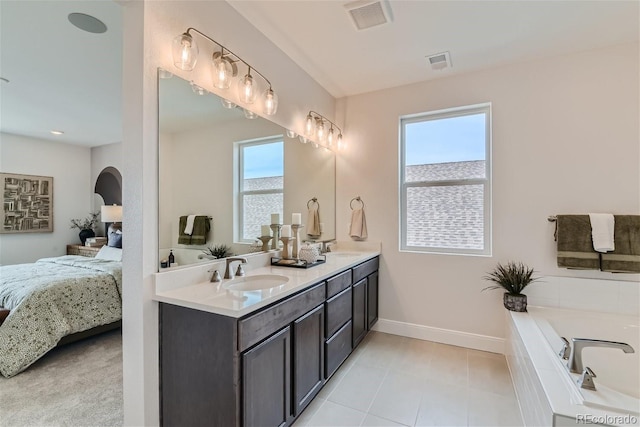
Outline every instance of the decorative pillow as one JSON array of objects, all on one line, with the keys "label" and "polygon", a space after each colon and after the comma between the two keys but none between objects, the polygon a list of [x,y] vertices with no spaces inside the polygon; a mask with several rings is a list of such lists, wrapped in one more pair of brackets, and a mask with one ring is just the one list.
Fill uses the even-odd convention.
[{"label": "decorative pillow", "polygon": [[116,230],[114,231],[110,230],[108,234],[108,246],[116,248],[122,248],[122,231],[120,230]]},{"label": "decorative pillow", "polygon": [[109,246],[102,246],[98,253],[96,254],[95,258],[100,259],[116,261],[122,261],[122,249]]}]

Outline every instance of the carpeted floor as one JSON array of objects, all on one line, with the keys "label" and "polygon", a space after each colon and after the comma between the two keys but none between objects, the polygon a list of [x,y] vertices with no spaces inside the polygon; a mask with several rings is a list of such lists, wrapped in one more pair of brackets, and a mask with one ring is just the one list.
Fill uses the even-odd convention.
[{"label": "carpeted floor", "polygon": [[26,370],[14,377],[8,379],[0,376],[0,426],[123,426],[122,367],[122,339],[120,329],[54,349]]}]

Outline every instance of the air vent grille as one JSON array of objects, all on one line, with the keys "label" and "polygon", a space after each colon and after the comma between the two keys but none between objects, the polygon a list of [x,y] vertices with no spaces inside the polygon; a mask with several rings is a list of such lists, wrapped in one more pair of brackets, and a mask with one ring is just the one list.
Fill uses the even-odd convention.
[{"label": "air vent grille", "polygon": [[358,30],[362,30],[387,23],[391,21],[390,13],[390,9],[387,2],[379,1],[356,1],[345,5],[354,24]]},{"label": "air vent grille", "polygon": [[441,70],[445,68],[449,68],[452,67],[449,51],[446,52],[444,52],[428,56],[427,57],[428,62],[432,69],[437,70]]}]

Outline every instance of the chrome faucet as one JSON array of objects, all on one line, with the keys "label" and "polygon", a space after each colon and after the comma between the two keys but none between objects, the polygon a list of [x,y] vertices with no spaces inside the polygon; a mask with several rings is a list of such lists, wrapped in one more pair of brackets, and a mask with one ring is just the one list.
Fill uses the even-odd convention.
[{"label": "chrome faucet", "polygon": [[242,264],[247,264],[247,259],[243,257],[230,257],[226,259],[226,268],[224,278],[227,279],[234,279],[234,274],[231,268],[231,264],[235,261],[239,261],[242,263],[238,265],[238,268],[235,275],[243,277],[246,274],[242,268]]},{"label": "chrome faucet", "polygon": [[620,349],[626,353],[634,353],[634,349],[630,345],[626,343],[602,340],[579,338],[572,338],[572,344],[568,361],[567,366],[571,372],[581,374],[584,369],[582,359],[582,350],[586,347],[608,347]]}]

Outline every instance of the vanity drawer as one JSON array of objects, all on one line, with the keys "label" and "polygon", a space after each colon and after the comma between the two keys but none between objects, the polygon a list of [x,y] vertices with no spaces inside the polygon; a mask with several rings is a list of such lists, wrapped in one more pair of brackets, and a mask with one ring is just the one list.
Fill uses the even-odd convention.
[{"label": "vanity drawer", "polygon": [[352,274],[351,270],[348,270],[327,280],[327,298],[330,298],[348,287],[352,284]]},{"label": "vanity drawer", "polygon": [[335,334],[330,339],[326,341],[325,348],[325,377],[328,379],[349,355],[352,349],[352,324],[350,320]]},{"label": "vanity drawer", "polygon": [[366,277],[379,269],[379,258],[377,257],[354,267],[353,268],[353,276],[352,281],[355,283]]},{"label": "vanity drawer", "polygon": [[266,338],[270,335],[288,325],[292,322],[324,302],[325,298],[325,281],[298,294],[239,321],[238,324],[238,347],[239,351],[243,351]]},{"label": "vanity drawer", "polygon": [[326,315],[326,337],[329,338],[346,322],[351,319],[352,313],[352,289],[350,287],[326,301],[325,317]]}]

